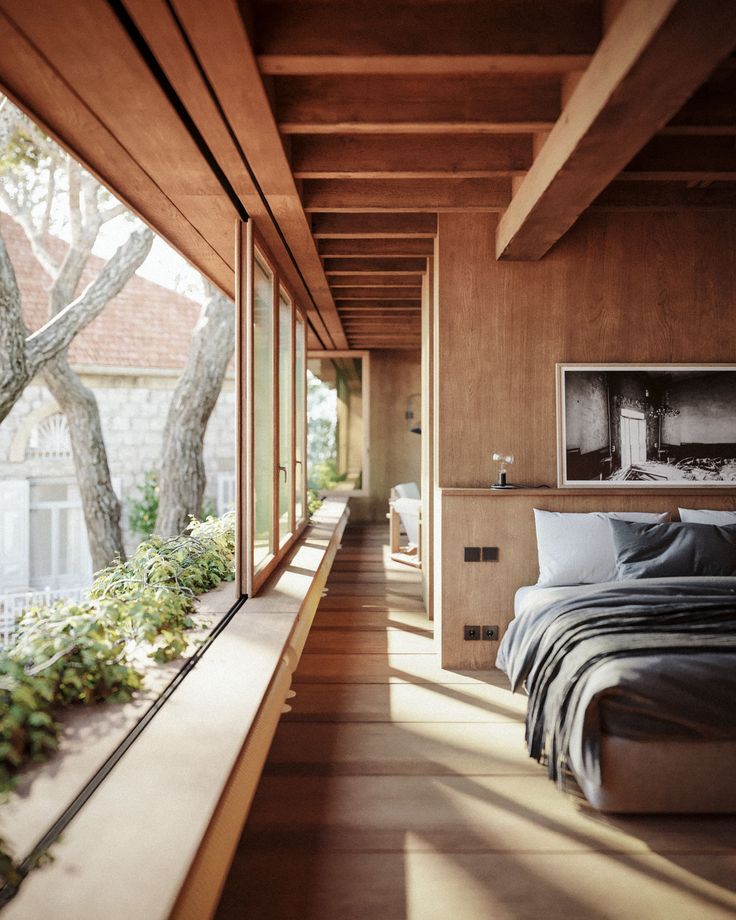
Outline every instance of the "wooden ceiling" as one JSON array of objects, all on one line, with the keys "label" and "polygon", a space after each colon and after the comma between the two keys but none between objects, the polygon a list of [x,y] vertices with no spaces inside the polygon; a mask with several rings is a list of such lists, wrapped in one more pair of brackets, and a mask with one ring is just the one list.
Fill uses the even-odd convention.
[{"label": "wooden ceiling", "polygon": [[503,259],[541,259],[586,209],[734,208],[736,199],[736,3],[727,0],[350,0],[149,0],[0,0],[0,39],[11,52],[0,59],[0,78],[7,89],[161,232],[224,288],[232,262],[222,223],[241,203],[251,214],[309,312],[312,347],[415,348],[420,345],[420,294],[441,211],[478,210],[499,212],[496,256]]}]

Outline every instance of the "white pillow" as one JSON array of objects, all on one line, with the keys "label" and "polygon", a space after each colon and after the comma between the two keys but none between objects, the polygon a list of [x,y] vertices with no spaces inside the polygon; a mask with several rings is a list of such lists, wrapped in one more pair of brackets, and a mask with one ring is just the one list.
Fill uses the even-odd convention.
[{"label": "white pillow", "polygon": [[717,525],[731,525],[736,524],[736,511],[731,511],[700,509],[701,510],[678,508],[680,519],[684,523],[703,523]]},{"label": "white pillow", "polygon": [[599,583],[616,580],[617,572],[615,549],[608,518],[647,523],[660,523],[669,519],[668,513],[620,512],[567,513],[545,511],[534,508],[540,574],[538,585],[547,587],[591,583]]}]

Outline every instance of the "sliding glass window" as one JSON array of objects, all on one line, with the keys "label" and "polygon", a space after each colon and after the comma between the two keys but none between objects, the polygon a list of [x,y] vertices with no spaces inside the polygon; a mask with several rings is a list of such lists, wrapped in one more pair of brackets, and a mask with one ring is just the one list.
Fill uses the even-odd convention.
[{"label": "sliding glass window", "polygon": [[244,235],[242,261],[252,269],[247,275],[252,286],[246,291],[252,307],[243,313],[245,320],[243,362],[247,391],[244,398],[241,430],[250,486],[245,489],[243,542],[244,586],[248,593],[256,593],[290,547],[307,522],[306,475],[306,415],[307,329],[305,317],[281,278],[278,266],[260,247],[253,244],[251,230]]},{"label": "sliding glass window", "polygon": [[305,454],[306,442],[306,331],[305,323],[297,313],[295,327],[295,513],[297,525],[307,518],[307,495],[306,458]]},{"label": "sliding glass window", "polygon": [[254,573],[258,571],[273,552],[274,546],[274,353],[275,346],[274,301],[274,276],[257,255],[254,260],[253,283],[253,401],[253,484],[252,501],[253,535],[252,564]]},{"label": "sliding glass window", "polygon": [[279,372],[279,449],[278,505],[279,546],[283,545],[294,529],[293,485],[294,481],[293,433],[294,409],[294,356],[292,303],[282,289],[279,295],[279,346],[278,350]]}]

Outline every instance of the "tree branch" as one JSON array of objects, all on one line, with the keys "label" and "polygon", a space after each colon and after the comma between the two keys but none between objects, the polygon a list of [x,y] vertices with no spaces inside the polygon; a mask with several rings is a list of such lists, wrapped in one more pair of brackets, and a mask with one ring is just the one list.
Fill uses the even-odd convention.
[{"label": "tree branch", "polygon": [[153,232],[145,228],[134,232],[107,263],[98,276],[85,290],[82,294],[54,316],[46,325],[29,336],[26,342],[26,351],[29,370],[32,376],[48,361],[70,345],[75,335],[98,315],[109,301],[119,293],[147,257],[153,241]]}]

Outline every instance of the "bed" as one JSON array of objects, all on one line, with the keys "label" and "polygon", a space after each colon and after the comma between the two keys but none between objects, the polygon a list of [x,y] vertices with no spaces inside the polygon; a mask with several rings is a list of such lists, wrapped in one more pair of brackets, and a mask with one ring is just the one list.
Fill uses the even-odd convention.
[{"label": "bed", "polygon": [[[497,665],[508,674],[513,691],[524,689],[529,697],[526,735],[530,755],[546,765],[550,776],[563,788],[574,781],[594,808],[609,812],[736,812],[736,574],[621,578],[615,559],[605,563],[613,568],[613,578],[580,584],[556,584],[544,555],[544,540],[540,539],[540,584],[523,587],[516,593],[514,618],[500,645]],[[674,525],[642,522],[625,527],[657,533]],[[704,532],[698,531],[697,551],[703,557]],[[736,527],[725,527],[727,540],[736,539]],[[600,557],[587,574],[600,571]],[[708,555],[704,568],[714,568]],[[561,551],[558,533],[554,552]],[[585,544],[594,542],[588,532]],[[653,570],[650,562],[641,571]],[[580,558],[589,550],[578,549]]]}]

